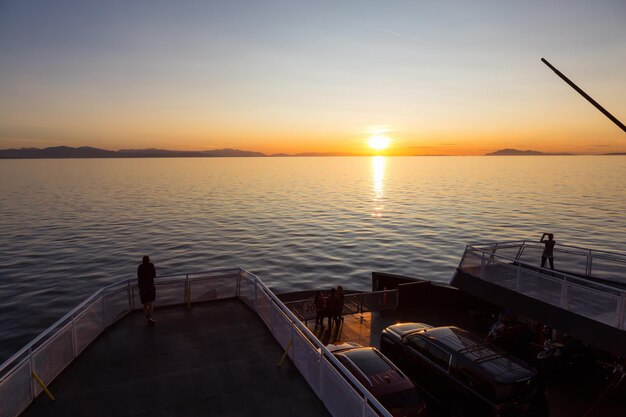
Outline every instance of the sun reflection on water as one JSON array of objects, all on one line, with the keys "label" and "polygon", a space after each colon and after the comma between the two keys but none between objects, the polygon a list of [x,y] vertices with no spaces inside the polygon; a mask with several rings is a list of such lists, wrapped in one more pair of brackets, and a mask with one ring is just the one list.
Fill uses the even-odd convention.
[{"label": "sun reflection on water", "polygon": [[384,156],[375,156],[371,158],[372,164],[372,186],[374,194],[374,203],[372,215],[374,217],[382,217],[384,209],[384,178],[385,174],[386,160]]}]

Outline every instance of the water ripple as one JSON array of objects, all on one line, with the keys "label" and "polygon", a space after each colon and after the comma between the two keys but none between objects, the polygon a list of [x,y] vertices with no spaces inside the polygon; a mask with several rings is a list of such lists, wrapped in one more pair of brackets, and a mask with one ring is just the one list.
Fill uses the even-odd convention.
[{"label": "water ripple", "polygon": [[0,160],[0,362],[102,285],[132,277],[143,254],[151,255],[161,275],[214,268],[240,266],[260,275],[274,290],[285,291],[341,285],[350,289],[368,290],[373,270],[409,275],[444,282],[450,279],[467,242],[536,238],[544,231],[553,231],[560,242],[622,252],[626,243],[626,174],[626,157],[620,157],[418,158],[279,158],[95,160]]}]

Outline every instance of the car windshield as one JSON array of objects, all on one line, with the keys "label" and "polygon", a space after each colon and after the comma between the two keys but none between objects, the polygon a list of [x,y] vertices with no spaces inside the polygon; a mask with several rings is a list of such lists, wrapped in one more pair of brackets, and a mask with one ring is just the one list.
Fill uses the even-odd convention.
[{"label": "car windshield", "polygon": [[383,396],[378,398],[380,402],[389,412],[393,414],[400,410],[411,408],[418,407],[422,399],[417,390],[413,389],[403,391]]}]

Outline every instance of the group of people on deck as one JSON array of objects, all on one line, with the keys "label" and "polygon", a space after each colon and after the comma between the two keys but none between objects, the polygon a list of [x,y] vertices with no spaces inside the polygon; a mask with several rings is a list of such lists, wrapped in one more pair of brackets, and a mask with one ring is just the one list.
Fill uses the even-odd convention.
[{"label": "group of people on deck", "polygon": [[328,317],[328,327],[330,328],[333,322],[339,324],[342,320],[342,313],[344,305],[344,294],[342,285],[336,288],[332,288],[329,295],[325,298],[322,291],[317,291],[314,299],[314,303],[316,312],[316,328],[318,325],[323,326],[324,317]]}]

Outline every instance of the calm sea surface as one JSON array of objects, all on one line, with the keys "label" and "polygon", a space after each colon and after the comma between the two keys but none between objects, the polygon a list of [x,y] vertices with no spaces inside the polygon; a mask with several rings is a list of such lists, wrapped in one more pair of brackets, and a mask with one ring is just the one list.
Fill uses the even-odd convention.
[{"label": "calm sea surface", "polygon": [[553,232],[560,243],[626,252],[626,157],[562,157],[225,158],[174,159],[8,160],[0,160],[0,363],[102,285],[134,276],[142,255],[149,254],[161,275],[240,266],[257,274],[274,290],[285,291],[342,285],[350,289],[369,290],[372,270],[383,271],[446,282],[450,279],[467,243],[490,241],[539,238],[543,231]]}]

